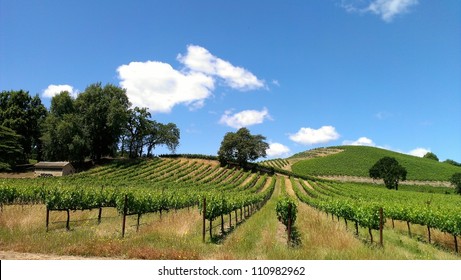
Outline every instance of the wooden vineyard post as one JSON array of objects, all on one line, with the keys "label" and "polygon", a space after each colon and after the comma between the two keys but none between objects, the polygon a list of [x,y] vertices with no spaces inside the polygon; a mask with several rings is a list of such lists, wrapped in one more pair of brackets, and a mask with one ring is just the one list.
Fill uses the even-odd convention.
[{"label": "wooden vineyard post", "polygon": [[[101,204],[99,208],[98,219],[98,226],[101,222],[102,212],[102,206]],[[101,188],[101,197],[104,189],[104,184]]]},{"label": "wooden vineyard post", "polygon": [[221,234],[224,235],[224,216],[221,212]]},{"label": "wooden vineyard post", "polygon": [[428,241],[430,245],[431,243],[431,232],[430,227],[431,226],[427,225],[428,235]]},{"label": "wooden vineyard post", "polygon": [[380,229],[379,227],[380,233],[380,246],[383,247],[383,233],[384,219],[383,214],[383,210],[382,206],[379,210],[380,220]]},{"label": "wooden vineyard post", "polygon": [[68,232],[70,229],[70,214],[69,209],[66,209],[67,214],[66,229]]},{"label": "wooden vineyard post", "polygon": [[288,247],[291,243],[291,239],[292,223],[292,205],[290,204],[288,204],[288,213],[287,230],[287,235],[288,233],[287,241]]},{"label": "wooden vineyard post", "polygon": [[140,231],[139,230],[140,221],[141,215],[139,212],[137,218],[137,223],[136,232]]},{"label": "wooden vineyard post", "polygon": [[455,252],[458,253],[459,253],[458,247],[457,236],[458,235],[452,235],[454,236],[454,240]]},{"label": "wooden vineyard post", "polygon": [[407,220],[407,225],[409,237],[412,238],[411,230],[410,226],[410,222],[408,221]]},{"label": "wooden vineyard post", "polygon": [[209,224],[209,230],[210,240],[212,240],[212,231],[213,227],[212,226],[212,220],[210,217]]},{"label": "wooden vineyard post", "polygon": [[46,207],[46,232],[48,232],[49,226],[49,215],[50,211],[47,205]]},{"label": "wooden vineyard post", "polygon": [[127,211],[127,195],[125,195],[124,205],[123,212],[122,229],[122,238],[124,238],[125,232],[126,219]]},{"label": "wooden vineyard post", "polygon": [[206,199],[204,196],[203,201],[203,207],[202,212],[203,216],[202,233],[202,241],[205,242],[206,230]]},{"label": "wooden vineyard post", "polygon": [[99,207],[98,220],[98,226],[101,222],[102,212],[102,207]]}]

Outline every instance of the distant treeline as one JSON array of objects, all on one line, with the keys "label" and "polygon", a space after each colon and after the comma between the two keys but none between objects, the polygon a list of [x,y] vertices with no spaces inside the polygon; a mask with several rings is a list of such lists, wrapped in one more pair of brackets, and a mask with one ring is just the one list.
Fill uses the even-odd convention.
[{"label": "distant treeline", "polygon": [[0,92],[0,170],[9,170],[18,164],[28,163],[32,159],[38,161],[44,160],[81,162],[87,159],[99,160],[104,157],[127,156],[131,158],[141,157],[145,152],[149,156],[157,146],[164,145],[173,152],[179,144],[180,132],[174,123],[162,124],[152,120],[148,108],[132,108],[126,94],[126,90],[111,84],[103,86],[99,82],[90,85],[76,97],[65,91],[57,94],[51,100],[51,105],[49,111],[43,104],[38,94],[33,97],[26,90]]}]

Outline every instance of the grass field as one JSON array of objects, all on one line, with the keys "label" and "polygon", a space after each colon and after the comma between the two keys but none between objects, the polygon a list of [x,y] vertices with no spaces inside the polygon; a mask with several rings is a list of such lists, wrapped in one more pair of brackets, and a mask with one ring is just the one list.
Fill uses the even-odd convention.
[{"label": "grass field", "polygon": [[307,159],[302,159],[314,153],[315,149],[310,153],[303,153],[292,156],[290,160],[296,161],[292,166],[293,173],[304,175],[325,175],[354,176],[369,177],[368,171],[374,163],[375,163],[381,158],[387,156],[396,158],[399,163],[408,170],[407,180],[447,181],[455,172],[461,172],[461,167],[439,162],[429,159],[412,156],[378,148],[362,146],[342,146],[327,148],[343,151],[330,154],[326,156],[314,157]]},{"label": "grass field", "polygon": [[[425,228],[414,225],[412,239],[407,235],[405,228],[406,224],[397,222],[394,229],[387,221],[385,232],[385,245],[382,249],[376,242],[370,243],[367,229],[361,227],[358,238],[351,223],[347,226],[342,220],[334,219],[296,199],[290,179],[284,176],[276,175],[275,189],[270,198],[262,208],[236,224],[233,215],[230,222],[228,214],[224,216],[224,233],[222,233],[220,219],[216,219],[213,224],[213,239],[207,235],[205,242],[202,242],[202,216],[197,206],[160,213],[148,213],[142,215],[138,231],[136,216],[128,216],[125,238],[121,238],[122,215],[114,208],[103,208],[101,224],[98,224],[98,210],[71,211],[70,230],[66,230],[66,213],[53,211],[50,216],[49,231],[45,227],[45,208],[44,204],[26,205],[4,205],[0,214],[0,247],[5,251],[66,255],[94,258],[106,257],[112,259],[334,259],[338,260],[377,259],[460,259],[460,256],[454,253],[452,247],[452,236],[434,230],[432,245],[425,242]],[[217,187],[227,185],[233,180],[240,183],[237,187],[246,186],[257,174],[249,174],[233,169],[220,168],[215,161],[181,159],[167,160],[159,161],[143,161],[127,163],[117,162],[99,167],[73,177],[46,179],[44,182],[79,186],[83,184],[90,186],[117,182],[120,188],[130,188],[131,183],[140,188],[159,188],[163,181],[163,189],[172,186],[172,182],[188,182],[192,185],[208,181],[207,186],[211,185]],[[300,244],[296,247],[288,247],[284,227],[276,218],[275,205],[283,187],[297,201],[299,210],[296,225],[300,234]],[[13,182],[39,184],[44,179],[0,180],[0,186]]]}]

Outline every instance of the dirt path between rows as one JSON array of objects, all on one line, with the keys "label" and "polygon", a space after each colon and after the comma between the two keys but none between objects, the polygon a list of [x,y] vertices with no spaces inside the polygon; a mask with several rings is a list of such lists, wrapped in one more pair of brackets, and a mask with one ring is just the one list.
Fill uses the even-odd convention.
[{"label": "dirt path between rows", "polygon": [[0,260],[111,260],[111,258],[104,258],[98,257],[90,258],[92,257],[72,256],[52,255],[36,253],[23,253],[11,251],[0,251]]}]

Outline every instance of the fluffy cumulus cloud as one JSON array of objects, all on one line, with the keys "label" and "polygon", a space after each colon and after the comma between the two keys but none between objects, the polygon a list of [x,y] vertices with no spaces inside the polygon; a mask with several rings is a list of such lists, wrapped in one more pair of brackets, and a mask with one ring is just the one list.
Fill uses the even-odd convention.
[{"label": "fluffy cumulus cloud", "polygon": [[319,129],[307,128],[302,128],[296,133],[289,136],[291,140],[297,143],[305,145],[312,145],[316,144],[325,143],[338,139],[340,136],[339,134],[333,126],[323,126]]},{"label": "fluffy cumulus cloud", "polygon": [[356,140],[352,141],[351,140],[347,140],[343,141],[343,145],[347,145],[364,146],[376,146],[376,144],[370,139],[366,137],[361,137]]},{"label": "fluffy cumulus cloud", "polygon": [[187,49],[187,53],[183,55],[179,54],[176,59],[185,66],[180,70],[175,69],[169,64],[157,61],[134,62],[124,65],[119,66],[117,70],[120,81],[120,86],[127,90],[127,94],[133,106],[148,107],[151,112],[169,113],[175,105],[182,104],[187,106],[191,109],[196,109],[202,107],[207,99],[212,95],[217,80],[223,80],[224,84],[232,88],[240,91],[257,89],[265,86],[263,82],[250,72],[240,67],[233,66],[230,62],[221,59],[213,55],[203,47],[191,45]]},{"label": "fluffy cumulus cloud", "polygon": [[47,88],[43,90],[42,95],[42,97],[47,98],[51,98],[60,93],[64,91],[67,91],[72,97],[76,97],[78,95],[79,91],[73,88],[72,86],[68,85],[56,85],[52,84],[47,87]]},{"label": "fluffy cumulus cloud", "polygon": [[184,104],[192,108],[198,108],[203,106],[204,100],[210,96],[214,86],[213,78],[202,73],[197,72],[183,73],[174,69],[169,64],[155,61],[148,61],[146,62],[132,62],[127,65],[123,65],[117,68],[120,80],[120,87],[127,89],[127,94],[132,104],[139,107],[148,107],[150,111],[155,112],[167,113],[171,111],[174,106],[178,104]]},{"label": "fluffy cumulus cloud", "polygon": [[178,54],[177,60],[184,64],[186,68],[194,72],[198,72],[222,79],[229,87],[240,90],[249,90],[258,89],[264,87],[264,82],[258,79],[254,74],[243,68],[235,66],[228,62],[213,55],[205,48],[198,46],[190,45],[188,47],[188,51],[186,55]]},{"label": "fluffy cumulus cloud", "polygon": [[416,148],[412,150],[407,154],[419,157],[423,157],[426,153],[431,152],[430,149],[422,148]]},{"label": "fluffy cumulus cloud", "polygon": [[278,157],[289,154],[290,153],[290,149],[286,146],[280,143],[270,143],[269,145],[269,149],[266,150],[266,152],[267,156],[272,157]]},{"label": "fluffy cumulus cloud", "polygon": [[220,123],[229,126],[233,128],[239,128],[246,127],[257,124],[261,124],[266,119],[271,119],[268,111],[265,107],[262,111],[252,110],[246,110],[233,114],[231,110],[225,112],[220,119]]},{"label": "fluffy cumulus cloud", "polygon": [[391,22],[395,16],[405,13],[409,11],[410,7],[414,6],[418,4],[418,0],[371,0],[366,1],[360,0],[342,0],[342,5],[346,10],[350,12],[367,13],[372,13],[380,16],[383,20],[387,22]]}]

